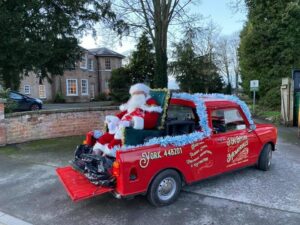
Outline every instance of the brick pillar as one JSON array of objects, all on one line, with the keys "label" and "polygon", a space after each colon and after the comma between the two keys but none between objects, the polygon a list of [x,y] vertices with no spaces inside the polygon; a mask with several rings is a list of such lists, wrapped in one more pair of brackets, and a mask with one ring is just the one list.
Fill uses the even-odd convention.
[{"label": "brick pillar", "polygon": [[0,146],[6,145],[6,129],[4,113],[4,103],[7,102],[3,99],[0,99]]}]

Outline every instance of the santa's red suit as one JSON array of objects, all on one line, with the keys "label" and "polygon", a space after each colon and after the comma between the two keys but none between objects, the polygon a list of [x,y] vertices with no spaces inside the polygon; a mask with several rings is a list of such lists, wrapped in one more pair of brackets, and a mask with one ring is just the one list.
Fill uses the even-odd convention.
[{"label": "santa's red suit", "polygon": [[[122,140],[121,142],[122,137],[121,130],[123,127],[127,127],[131,126],[135,129],[152,129],[156,127],[158,120],[159,116],[162,111],[161,107],[158,106],[156,101],[152,98],[148,98],[145,104],[133,110],[128,110],[127,103],[120,106],[121,112],[115,115],[118,118],[114,118],[114,116],[109,117],[110,120],[115,120],[114,122],[120,125],[114,129],[109,127],[109,131],[104,134],[99,138],[95,141],[93,137],[93,133],[92,131],[87,134],[86,141],[88,145],[92,145],[96,144],[102,152],[109,155],[109,150],[117,146],[122,146]],[[105,148],[107,150],[102,150]]]}]

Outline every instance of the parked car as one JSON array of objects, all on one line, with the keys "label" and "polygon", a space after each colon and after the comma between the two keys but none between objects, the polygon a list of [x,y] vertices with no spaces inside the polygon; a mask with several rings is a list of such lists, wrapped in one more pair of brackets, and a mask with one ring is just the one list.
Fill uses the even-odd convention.
[{"label": "parked car", "polygon": [[252,119],[247,105],[236,97],[217,94],[213,95],[199,94],[174,93],[165,108],[166,117],[162,116],[162,121],[166,123],[155,130],[135,130],[127,127],[124,133],[124,146],[117,150],[115,160],[112,166],[112,175],[115,179],[115,186],[111,187],[97,186],[92,183],[81,173],[69,166],[57,169],[57,173],[67,192],[73,201],[85,199],[110,192],[117,198],[131,197],[140,194],[147,195],[149,202],[156,206],[168,205],[174,202],[177,198],[183,185],[188,185],[207,178],[241,168],[254,165],[261,170],[269,170],[271,163],[272,153],[275,149],[277,138],[277,129],[271,124],[255,124]]},{"label": "parked car", "polygon": [[10,91],[9,96],[10,99],[16,103],[16,108],[13,110],[18,111],[25,111],[29,110],[33,111],[42,109],[43,102],[39,99],[30,97],[22,94],[15,91]]}]

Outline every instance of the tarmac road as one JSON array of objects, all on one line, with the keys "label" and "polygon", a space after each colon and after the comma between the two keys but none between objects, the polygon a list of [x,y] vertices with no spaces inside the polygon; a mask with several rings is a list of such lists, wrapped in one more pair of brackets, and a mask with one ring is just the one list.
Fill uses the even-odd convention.
[{"label": "tarmac road", "polygon": [[283,224],[290,225],[300,225],[300,139],[296,138],[297,133],[296,129],[280,127],[279,131],[278,150],[274,152],[271,170],[267,172],[257,170],[253,167],[248,168],[212,178],[184,188],[177,202],[167,207],[155,208],[149,205],[145,197],[141,196],[131,200],[120,200],[113,198],[110,194],[75,203],[70,200],[55,174],[55,167],[66,164],[70,158],[69,153],[58,153],[46,149],[44,153],[28,153],[13,155],[2,154],[0,149],[0,211],[18,218],[30,223],[40,225],[47,224],[60,225],[65,224],[69,225],[109,224],[113,225],[120,224],[137,225],[158,224],[219,225],[257,225],[279,225]]}]

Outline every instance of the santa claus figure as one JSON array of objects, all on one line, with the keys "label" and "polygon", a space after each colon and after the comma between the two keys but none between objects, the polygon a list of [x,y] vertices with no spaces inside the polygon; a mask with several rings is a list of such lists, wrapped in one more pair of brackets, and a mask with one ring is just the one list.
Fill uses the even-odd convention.
[{"label": "santa claus figure", "polygon": [[[162,112],[162,108],[158,106],[156,101],[149,95],[150,88],[144,84],[140,83],[132,85],[129,92],[131,96],[127,103],[121,105],[120,110],[121,112],[114,116],[112,115],[106,117],[105,122],[108,128],[108,132],[107,132],[101,136],[95,131],[87,133],[87,144],[92,145],[94,144],[93,148],[93,154],[97,154],[104,155],[113,156],[115,150],[122,145],[122,137],[123,129],[127,127],[131,127],[135,129],[153,129],[157,125],[157,121],[161,112]],[[95,144],[92,140],[96,140]]]}]

